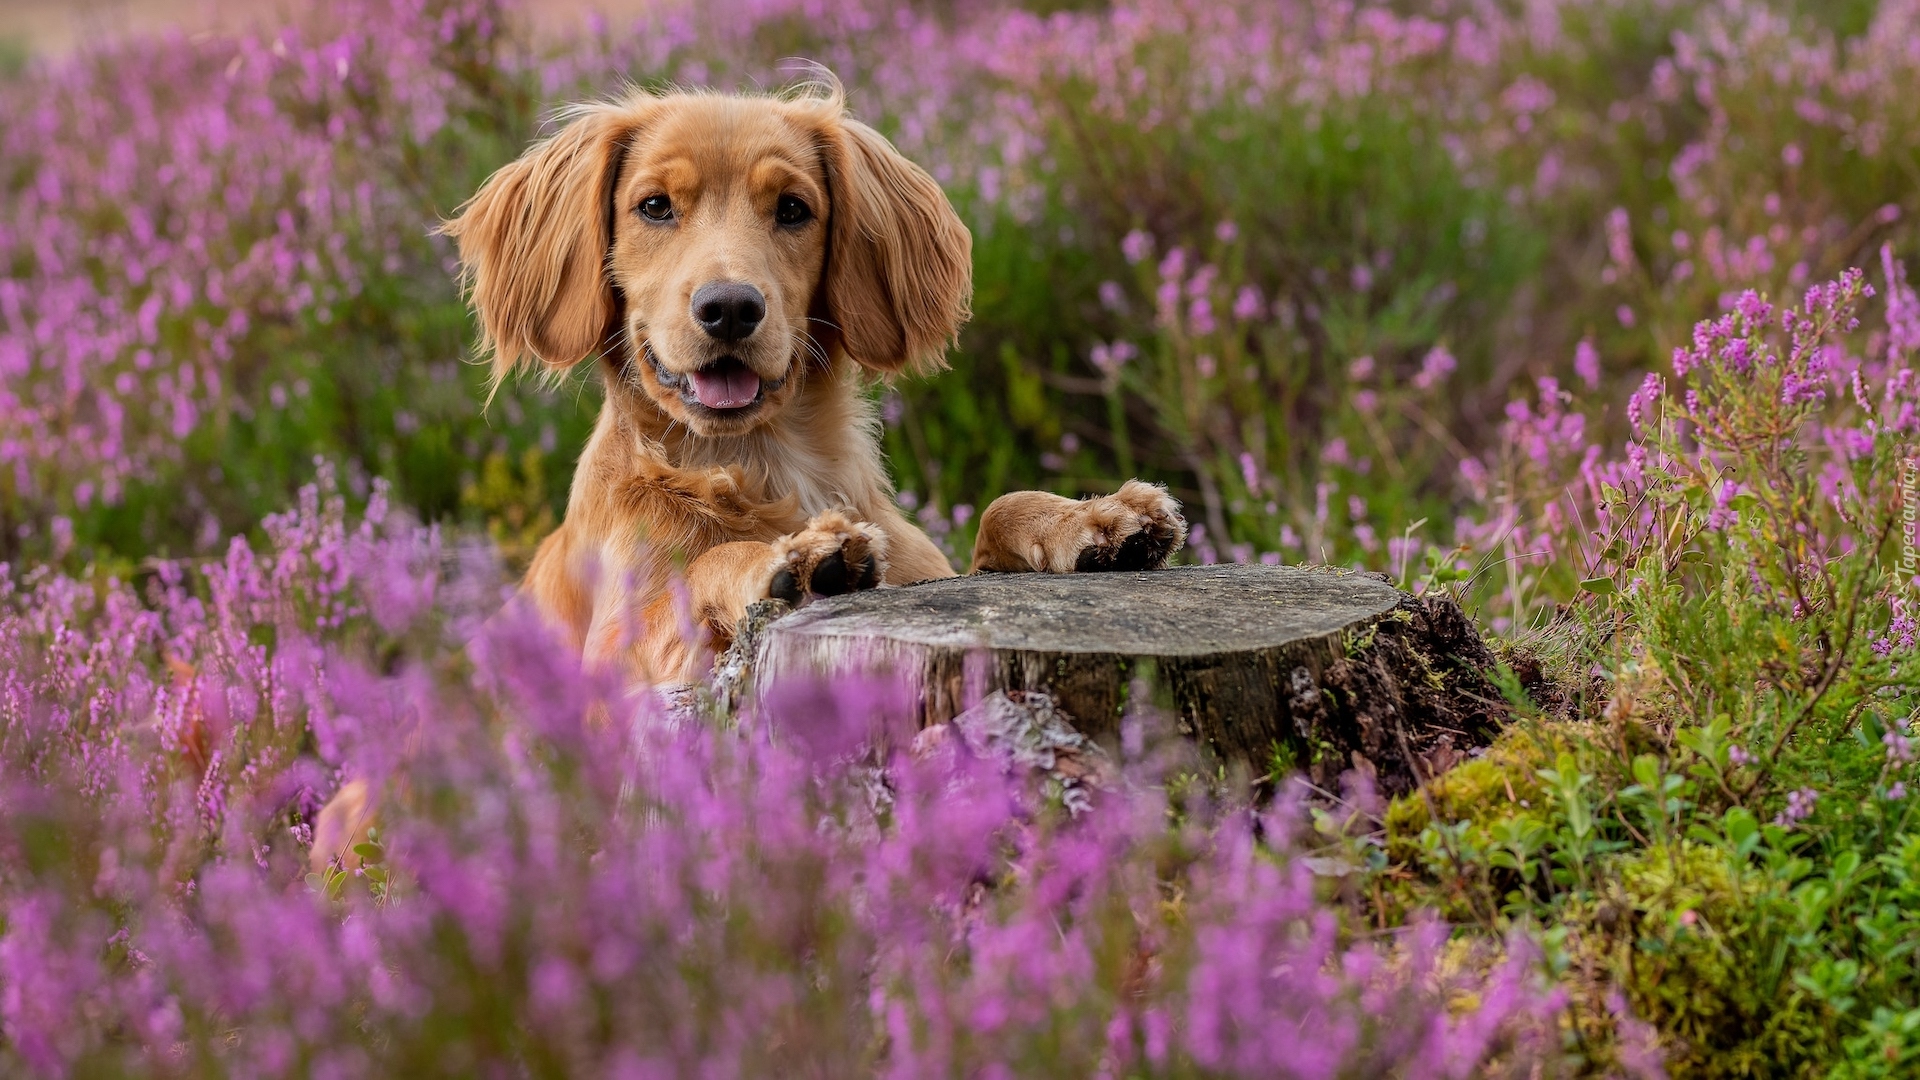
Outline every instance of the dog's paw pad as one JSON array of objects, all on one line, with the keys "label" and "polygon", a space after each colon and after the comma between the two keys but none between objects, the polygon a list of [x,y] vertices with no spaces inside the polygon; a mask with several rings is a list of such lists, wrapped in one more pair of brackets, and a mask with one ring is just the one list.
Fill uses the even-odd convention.
[{"label": "dog's paw pad", "polygon": [[798,606],[807,596],[831,596],[878,587],[886,571],[886,536],[877,526],[852,519],[841,513],[827,513],[814,518],[805,530],[779,539],[775,544],[775,563],[768,592]]},{"label": "dog's paw pad", "polygon": [[1179,513],[1178,503],[1161,487],[1135,480],[1124,485],[1118,493],[1090,501],[1089,520],[1088,539],[1075,559],[1076,572],[1136,571],[1162,568],[1186,540],[1186,523]]},{"label": "dog's paw pad", "polygon": [[798,606],[804,593],[792,568],[783,566],[774,572],[768,591],[769,597],[784,601],[790,605]]},{"label": "dog's paw pad", "polygon": [[844,550],[837,550],[817,562],[811,576],[810,591],[822,596],[838,595],[849,591],[850,582]]}]

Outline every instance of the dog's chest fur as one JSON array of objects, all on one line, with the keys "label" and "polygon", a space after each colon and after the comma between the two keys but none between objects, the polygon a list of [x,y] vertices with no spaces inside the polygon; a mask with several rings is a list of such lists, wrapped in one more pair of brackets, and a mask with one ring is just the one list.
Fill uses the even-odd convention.
[{"label": "dog's chest fur", "polygon": [[801,515],[808,517],[830,509],[867,507],[875,494],[877,471],[872,464],[878,449],[869,433],[859,428],[843,432],[819,445],[775,425],[735,438],[690,440],[677,463],[684,468],[738,468],[747,479],[749,489],[760,499],[771,503],[794,497]]}]

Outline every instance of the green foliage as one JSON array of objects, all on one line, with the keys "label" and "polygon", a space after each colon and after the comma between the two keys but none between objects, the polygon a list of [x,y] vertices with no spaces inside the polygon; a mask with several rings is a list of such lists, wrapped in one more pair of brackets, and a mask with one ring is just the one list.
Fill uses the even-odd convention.
[{"label": "green foliage", "polygon": [[1920,695],[1906,670],[1914,662],[1912,595],[1891,575],[1903,495],[1889,482],[1913,448],[1909,436],[1867,422],[1847,454],[1833,454],[1829,436],[1876,400],[1864,389],[1839,405],[1793,390],[1800,366],[1850,329],[1860,280],[1844,277],[1776,330],[1770,308],[1748,296],[1675,362],[1690,391],[1685,408],[1648,414],[1639,467],[1603,494],[1602,524],[1612,538],[1581,598],[1563,608],[1551,634],[1560,679],[1599,670],[1607,683],[1604,706],[1563,698],[1563,715],[1521,720],[1483,756],[1388,809],[1387,848],[1402,906],[1431,903],[1491,931],[1533,925],[1564,956],[1580,1029],[1599,1061],[1611,1054],[1606,995],[1623,991],[1633,1014],[1657,1024],[1672,1076],[1904,1076],[1915,1060],[1913,1010],[1920,1001],[1920,921],[1913,917],[1920,825],[1912,821],[1913,731]]}]

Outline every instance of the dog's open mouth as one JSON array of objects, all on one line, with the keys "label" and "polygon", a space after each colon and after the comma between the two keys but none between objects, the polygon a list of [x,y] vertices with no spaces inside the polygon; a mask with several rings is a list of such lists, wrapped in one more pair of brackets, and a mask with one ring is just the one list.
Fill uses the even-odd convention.
[{"label": "dog's open mouth", "polygon": [[694,395],[699,404],[715,410],[728,410],[742,408],[754,404],[759,398],[762,387],[761,378],[737,358],[727,356],[691,373],[688,377]]},{"label": "dog's open mouth", "polygon": [[743,410],[760,403],[768,392],[778,390],[785,380],[765,381],[736,356],[724,356],[691,373],[677,374],[668,370],[647,343],[642,350],[662,385],[679,393],[685,402],[720,412]]}]

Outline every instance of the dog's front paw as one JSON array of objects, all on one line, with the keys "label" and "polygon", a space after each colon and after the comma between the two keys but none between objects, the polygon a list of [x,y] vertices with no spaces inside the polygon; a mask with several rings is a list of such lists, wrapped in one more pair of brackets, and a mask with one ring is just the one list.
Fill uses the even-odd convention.
[{"label": "dog's front paw", "polygon": [[981,516],[972,563],[975,572],[1090,572],[1159,569],[1186,542],[1186,527],[1177,503],[1161,486],[1130,479],[1116,494],[1077,501],[1048,492],[1030,491],[1009,493],[995,500]]},{"label": "dog's front paw", "polygon": [[1081,504],[1084,529],[1071,565],[1076,572],[1129,571],[1159,569],[1185,543],[1187,527],[1179,512],[1179,504],[1161,486],[1131,479],[1112,495],[1087,500]]},{"label": "dog's front paw", "polygon": [[876,525],[854,520],[842,512],[831,511],[815,516],[804,530],[783,537],[773,543],[774,560],[770,569],[767,595],[799,607],[809,596],[829,596],[878,587],[887,572],[887,535]]}]

